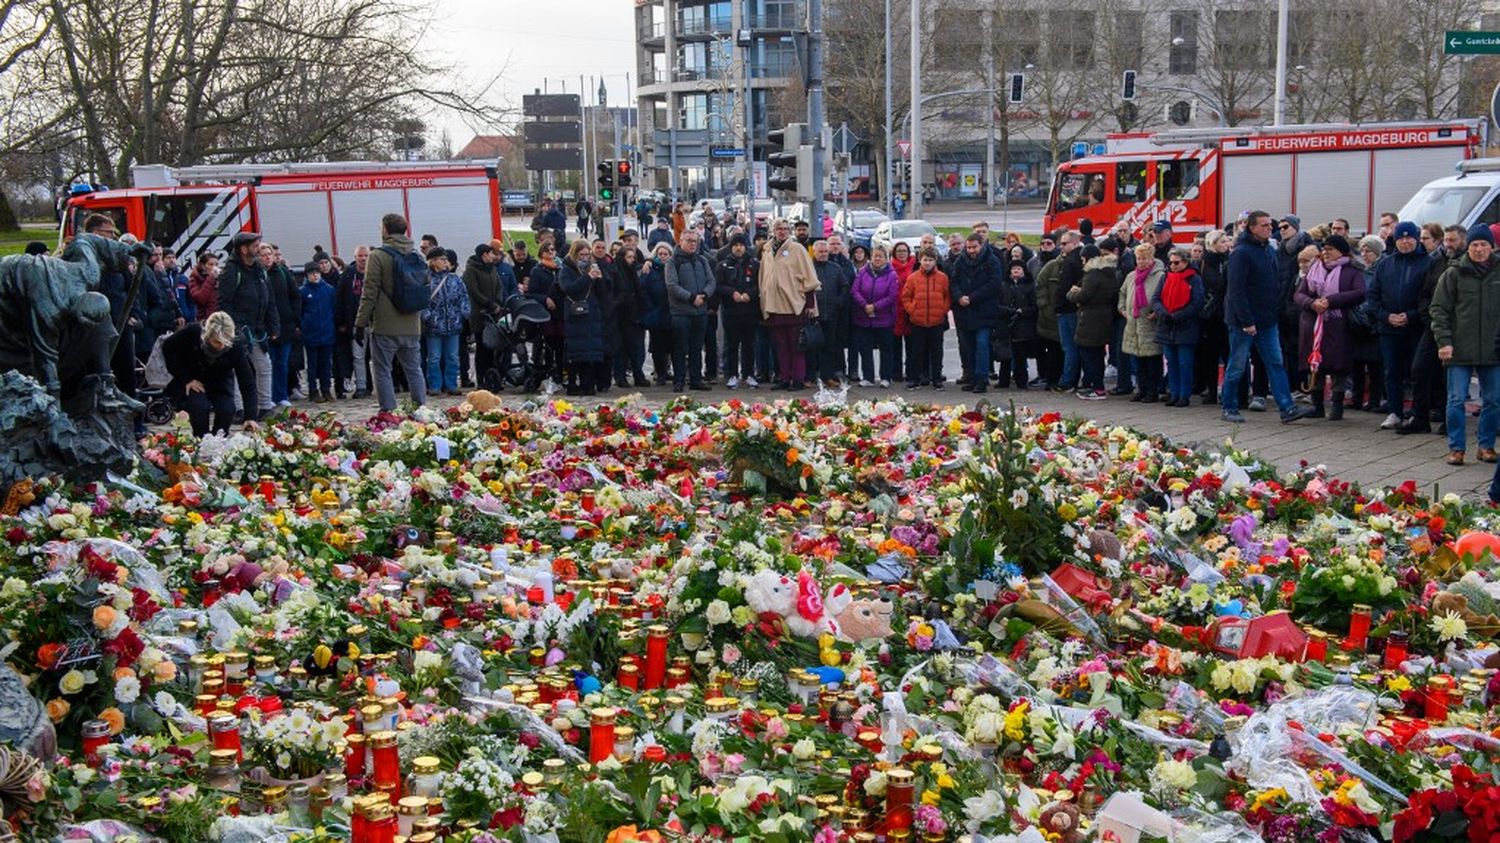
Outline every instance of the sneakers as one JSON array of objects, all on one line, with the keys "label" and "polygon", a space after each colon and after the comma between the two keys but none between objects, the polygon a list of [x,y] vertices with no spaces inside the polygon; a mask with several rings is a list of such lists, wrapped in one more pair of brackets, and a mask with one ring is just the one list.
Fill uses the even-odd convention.
[{"label": "sneakers", "polygon": [[1386,430],[1394,429],[1401,425],[1403,419],[1393,413],[1387,415],[1381,424],[1379,429]]},{"label": "sneakers", "polygon": [[1107,399],[1108,395],[1106,391],[1102,389],[1091,390],[1085,389],[1081,389],[1076,392],[1076,397],[1081,400],[1095,401]]},{"label": "sneakers", "polygon": [[1432,433],[1432,427],[1429,421],[1424,420],[1418,421],[1415,417],[1406,420],[1395,428],[1396,435],[1409,435],[1421,433]]},{"label": "sneakers", "polygon": [[1240,424],[1246,421],[1245,417],[1237,410],[1225,410],[1221,412],[1221,420],[1225,422]]},{"label": "sneakers", "polygon": [[745,387],[749,389],[758,389],[759,383],[755,377],[751,376],[746,376],[744,383]]},{"label": "sneakers", "polygon": [[725,387],[729,389],[737,389],[739,386],[739,378],[735,376],[730,376],[725,383]]},{"label": "sneakers", "polygon": [[885,379],[881,379],[878,383],[879,388],[889,388],[891,384],[889,380]]},{"label": "sneakers", "polygon": [[1283,424],[1289,424],[1301,419],[1306,418],[1314,414],[1315,411],[1310,407],[1300,405],[1296,405],[1291,410],[1280,413],[1280,419]]},{"label": "sneakers", "polygon": [[292,401],[284,399],[276,403],[276,406],[283,408],[288,408],[292,406]]},{"label": "sneakers", "polygon": [[873,382],[866,379],[860,379],[857,384],[860,387],[869,388],[876,386]]},{"label": "sneakers", "polygon": [[1263,412],[1267,409],[1266,399],[1262,396],[1256,396],[1251,399],[1248,405],[1247,409],[1253,412]]}]

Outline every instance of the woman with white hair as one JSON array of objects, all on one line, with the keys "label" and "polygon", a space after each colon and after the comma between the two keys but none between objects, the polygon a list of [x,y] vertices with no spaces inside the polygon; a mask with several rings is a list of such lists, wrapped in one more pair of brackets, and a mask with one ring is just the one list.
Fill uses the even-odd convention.
[{"label": "woman with white hair", "polygon": [[244,345],[235,345],[236,325],[225,311],[215,311],[203,322],[189,324],[166,339],[161,346],[166,366],[172,377],[165,393],[178,409],[188,413],[194,434],[200,437],[210,432],[226,433],[233,421],[235,406],[236,369],[245,353]]}]

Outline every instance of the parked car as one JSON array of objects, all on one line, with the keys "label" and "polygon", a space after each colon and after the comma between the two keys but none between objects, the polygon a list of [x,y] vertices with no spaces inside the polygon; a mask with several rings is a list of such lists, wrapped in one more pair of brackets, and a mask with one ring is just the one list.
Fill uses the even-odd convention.
[{"label": "parked car", "polygon": [[877,209],[849,209],[840,211],[835,215],[833,230],[841,235],[849,246],[860,245],[869,248],[871,244],[871,239],[877,227],[883,223],[890,222],[890,218]]},{"label": "parked car", "polygon": [[932,235],[935,240],[935,246],[940,257],[947,257],[948,247],[946,241],[931,223],[925,220],[898,220],[885,222],[877,226],[871,237],[871,246],[883,246],[889,251],[896,242],[905,242],[915,251],[918,247],[923,236]]}]

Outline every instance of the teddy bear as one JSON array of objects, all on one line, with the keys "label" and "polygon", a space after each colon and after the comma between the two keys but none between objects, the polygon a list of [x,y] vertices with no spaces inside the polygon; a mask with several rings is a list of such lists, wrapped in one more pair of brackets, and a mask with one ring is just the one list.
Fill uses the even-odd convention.
[{"label": "teddy bear", "polygon": [[799,637],[810,637],[833,630],[833,619],[827,612],[815,581],[808,570],[799,571],[795,579],[768,569],[754,574],[745,590],[745,598],[748,605],[761,616],[772,615],[781,620],[788,632]]},{"label": "teddy bear", "polygon": [[840,640],[857,643],[865,641],[883,639],[893,634],[892,617],[894,606],[890,601],[861,598],[850,600],[843,609],[834,615],[836,632]]},{"label": "teddy bear", "polygon": [[486,413],[501,407],[502,399],[490,391],[482,389],[477,389],[467,394],[463,406],[467,407],[469,412]]},{"label": "teddy bear", "polygon": [[1038,821],[1039,827],[1047,832],[1049,839],[1062,843],[1079,843],[1082,839],[1080,827],[1081,810],[1071,802],[1054,801],[1043,808]]}]

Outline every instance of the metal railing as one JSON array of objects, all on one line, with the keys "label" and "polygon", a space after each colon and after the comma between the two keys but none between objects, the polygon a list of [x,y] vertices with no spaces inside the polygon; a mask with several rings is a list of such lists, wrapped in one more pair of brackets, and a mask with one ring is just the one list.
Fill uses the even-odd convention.
[{"label": "metal railing", "polygon": [[731,20],[726,17],[717,17],[714,18],[679,19],[676,31],[677,37],[687,37],[701,35],[709,35],[728,34],[731,29]]},{"label": "metal railing", "polygon": [[664,25],[662,22],[642,21],[638,24],[638,38],[642,41],[650,41],[659,40],[664,38]]}]

